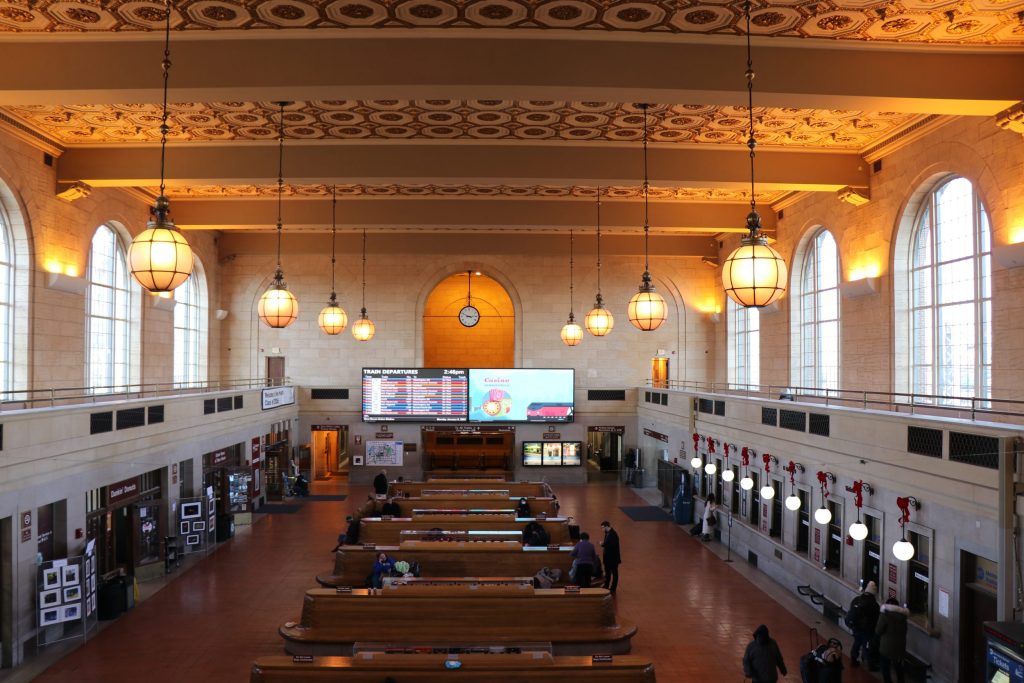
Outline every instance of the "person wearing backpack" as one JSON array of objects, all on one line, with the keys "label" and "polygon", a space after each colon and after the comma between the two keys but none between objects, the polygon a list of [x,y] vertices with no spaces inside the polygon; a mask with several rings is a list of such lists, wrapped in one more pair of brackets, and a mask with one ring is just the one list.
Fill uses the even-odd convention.
[{"label": "person wearing backpack", "polygon": [[784,677],[788,673],[779,648],[775,640],[770,637],[767,626],[763,624],[757,627],[753,634],[753,639],[747,646],[742,660],[744,675],[752,679],[753,683],[776,683],[779,671]]},{"label": "person wearing backpack", "polygon": [[907,622],[910,610],[900,606],[895,598],[889,598],[881,608],[880,616],[875,630],[879,640],[879,662],[884,683],[892,683],[891,671],[895,671],[898,683],[904,683],[903,659],[906,652]]},{"label": "person wearing backpack", "polygon": [[847,613],[846,622],[853,632],[853,643],[850,654],[851,666],[859,666],[858,658],[862,656],[870,670],[877,670],[877,649],[875,637],[875,630],[879,617],[880,609],[877,600],[877,587],[874,581],[869,581],[861,593],[854,598]]}]

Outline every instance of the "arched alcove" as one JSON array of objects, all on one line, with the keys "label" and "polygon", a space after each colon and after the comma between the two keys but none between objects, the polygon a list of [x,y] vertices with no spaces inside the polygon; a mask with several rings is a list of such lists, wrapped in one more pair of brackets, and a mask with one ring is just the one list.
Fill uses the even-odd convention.
[{"label": "arched alcove", "polygon": [[[428,296],[423,308],[423,366],[428,367],[491,367],[498,368],[515,366],[515,314],[512,299],[504,287],[495,279],[480,271],[464,271],[449,275],[436,284]],[[474,325],[470,315],[465,321],[460,320],[460,311],[470,304],[479,312],[479,319]]]}]

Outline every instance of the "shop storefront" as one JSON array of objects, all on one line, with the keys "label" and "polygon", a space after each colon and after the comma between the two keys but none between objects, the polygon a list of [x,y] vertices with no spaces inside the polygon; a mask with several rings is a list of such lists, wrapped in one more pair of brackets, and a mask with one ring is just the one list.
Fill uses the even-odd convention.
[{"label": "shop storefront", "polygon": [[163,498],[163,468],[88,491],[86,528],[87,540],[96,540],[98,574],[109,577],[120,574],[146,579],[163,573],[161,538],[166,535],[167,523],[166,502]]},{"label": "shop storefront", "polygon": [[271,425],[270,430],[263,438],[264,443],[265,469],[265,486],[268,500],[282,500],[285,492],[285,476],[292,476],[291,465],[290,430],[292,420],[285,420]]}]

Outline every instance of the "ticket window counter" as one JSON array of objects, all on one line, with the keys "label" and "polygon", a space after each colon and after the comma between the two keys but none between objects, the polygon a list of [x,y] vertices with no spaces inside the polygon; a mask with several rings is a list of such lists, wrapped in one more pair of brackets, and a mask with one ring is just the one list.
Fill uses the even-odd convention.
[{"label": "ticket window counter", "polygon": [[983,629],[987,646],[985,683],[1024,683],[1024,623],[1014,622],[997,622],[992,621],[984,623]]}]

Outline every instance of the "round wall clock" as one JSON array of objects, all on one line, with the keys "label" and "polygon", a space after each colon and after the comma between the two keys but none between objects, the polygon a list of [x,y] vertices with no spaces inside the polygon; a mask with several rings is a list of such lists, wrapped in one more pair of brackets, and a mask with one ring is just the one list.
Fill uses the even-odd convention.
[{"label": "round wall clock", "polygon": [[480,313],[478,309],[471,305],[465,305],[459,312],[458,317],[461,324],[466,327],[473,327],[480,321]]}]

